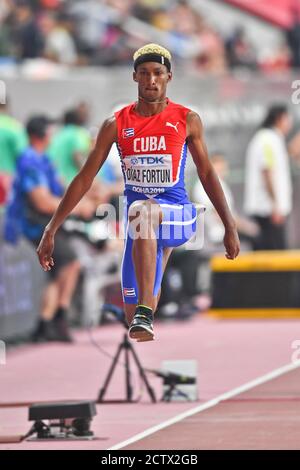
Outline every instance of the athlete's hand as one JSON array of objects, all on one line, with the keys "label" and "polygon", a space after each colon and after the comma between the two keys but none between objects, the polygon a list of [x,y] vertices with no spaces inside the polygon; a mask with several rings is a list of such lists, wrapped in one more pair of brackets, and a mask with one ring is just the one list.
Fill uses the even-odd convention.
[{"label": "athlete's hand", "polygon": [[227,259],[233,260],[234,259],[238,256],[240,249],[240,243],[238,234],[236,228],[227,228],[229,229],[225,229],[225,233],[223,241],[224,241],[224,244],[226,251],[225,255]]},{"label": "athlete's hand", "polygon": [[50,271],[52,267],[53,265],[54,267],[54,261],[52,257],[52,255],[54,248],[54,235],[46,229],[43,234],[42,238],[36,251],[38,255],[39,261],[44,271]]}]

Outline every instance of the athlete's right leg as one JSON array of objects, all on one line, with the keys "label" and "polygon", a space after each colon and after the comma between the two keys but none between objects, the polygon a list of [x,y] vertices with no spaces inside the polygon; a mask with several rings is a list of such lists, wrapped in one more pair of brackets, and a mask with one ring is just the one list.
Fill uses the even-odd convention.
[{"label": "athlete's right leg", "polygon": [[[125,302],[124,305],[124,309],[126,318],[128,325],[130,325],[132,321],[138,304],[137,303],[131,304]],[[162,271],[162,276],[164,272],[171,253],[173,249],[172,247],[167,247],[163,249]],[[153,302],[151,306],[152,308],[153,314],[154,314],[157,308],[159,301],[161,293],[161,289],[160,287],[157,296],[153,296]]]},{"label": "athlete's right leg", "polygon": [[[158,203],[150,201],[137,201],[130,206],[128,214],[130,227],[133,231],[133,223],[139,231],[139,236],[134,237],[132,249],[132,254],[138,289],[138,300],[139,304],[144,305],[152,309],[154,302],[153,290],[155,281],[156,265],[154,261],[157,257],[157,244],[156,231],[162,219],[162,211]],[[140,222],[137,225],[136,221]]]},{"label": "athlete's right leg", "polygon": [[140,340],[146,340],[153,339],[153,314],[157,307],[159,299],[159,292],[164,269],[171,252],[173,248],[158,245],[156,231],[162,219],[162,211],[156,202],[142,200],[144,201],[137,201],[131,205],[128,211],[128,216],[125,247],[122,271],[122,287],[126,318],[129,325],[129,335],[133,338]]},{"label": "athlete's right leg", "polygon": [[[134,315],[129,331],[130,336],[139,339],[149,336],[153,339],[153,313],[156,309],[159,298],[161,283],[164,270],[173,247],[181,245],[191,238],[195,230],[196,218],[196,209],[192,204],[184,205],[172,205],[160,201],[159,212],[153,212],[157,215],[154,219],[157,225],[153,225],[152,218],[152,206],[150,201],[137,201],[130,207],[136,209],[135,204],[143,215],[142,221],[146,230],[146,235],[150,233],[150,236],[134,239],[131,253],[131,261],[134,261],[135,280],[138,287],[138,295],[135,302],[128,303],[135,303],[136,310],[132,307],[130,311],[126,309],[130,318]],[[129,295],[133,295],[134,289],[126,289]],[[156,211],[158,202],[153,203],[153,209]],[[134,216],[131,220],[129,211],[129,219],[131,223],[134,222]],[[149,237],[151,242],[154,241],[153,246],[149,242]],[[152,262],[156,259],[156,263]],[[164,221],[162,225],[162,218]]]},{"label": "athlete's right leg", "polygon": [[157,237],[157,231],[162,219],[162,211],[160,207],[156,202],[149,200],[138,200],[131,205],[128,211],[129,237],[132,241],[131,257],[134,267],[135,278],[137,287],[137,304],[132,321],[129,327],[129,336],[140,341],[148,341],[154,339],[153,324],[153,309],[157,302],[155,298],[154,287],[157,277],[157,272],[161,265],[162,261],[162,248],[158,248]]}]

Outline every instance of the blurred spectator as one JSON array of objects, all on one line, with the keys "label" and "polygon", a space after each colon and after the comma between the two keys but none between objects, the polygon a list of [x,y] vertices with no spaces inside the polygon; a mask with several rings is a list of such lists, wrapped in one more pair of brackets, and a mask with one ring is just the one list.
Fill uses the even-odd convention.
[{"label": "blurred spectator", "polygon": [[294,1],[291,5],[292,24],[289,30],[287,30],[287,41],[291,51],[291,65],[296,68],[300,68],[300,7],[298,1]]},{"label": "blurred spectator", "polygon": [[2,0],[0,4],[0,20],[3,20],[10,11],[11,7],[10,2],[11,4],[11,0]]},{"label": "blurred spectator", "polygon": [[90,104],[86,101],[83,100],[79,102],[75,108],[79,120],[79,124],[84,127],[87,128],[90,120]]},{"label": "blurred spectator", "polygon": [[[49,156],[56,168],[65,186],[69,184],[77,174],[85,162],[92,148],[92,139],[89,131],[84,127],[87,123],[89,112],[89,108],[87,104],[79,103],[75,108],[66,112],[64,118],[64,124],[60,130],[53,136],[47,152]],[[100,204],[106,202],[110,199],[111,193],[114,194],[112,187],[101,184],[99,179],[95,179],[86,196],[93,201],[96,207]]]},{"label": "blurred spectator", "polygon": [[14,45],[16,57],[22,60],[36,58],[41,56],[43,52],[44,42],[43,37],[38,25],[32,9],[26,0],[17,0],[16,8],[13,13],[12,38]]},{"label": "blurred spectator", "polygon": [[289,69],[291,64],[291,57],[289,49],[287,44],[283,42],[283,43],[278,46],[280,47],[274,48],[262,57],[259,58],[259,67],[262,71],[271,73],[281,71],[285,71]]},{"label": "blurred spectator", "polygon": [[6,203],[7,193],[7,185],[5,177],[1,174],[0,175],[0,208]]},{"label": "blurred spectator", "polygon": [[0,103],[0,146],[1,150],[0,167],[0,173],[5,173],[11,175],[15,172],[16,164],[19,154],[23,151],[27,144],[27,136],[21,124],[9,114],[9,109],[8,98],[5,105]]},{"label": "blurred spectator", "polygon": [[76,65],[78,58],[75,43],[72,34],[72,23],[67,15],[63,13],[53,13],[45,13],[40,21],[41,29],[45,37],[44,56],[50,60],[58,63],[72,65]]},{"label": "blurred spectator", "polygon": [[[36,248],[38,245],[45,226],[58,206],[63,193],[63,189],[56,172],[45,152],[50,140],[49,120],[44,116],[34,116],[28,121],[27,130],[30,142],[30,146],[21,154],[18,160],[16,174],[9,203],[7,207],[5,225],[5,238],[8,242],[16,243],[20,235],[24,235]],[[41,309],[41,317],[33,336],[34,341],[51,340],[70,342],[71,338],[68,329],[66,316],[76,285],[80,270],[80,266],[75,253],[70,246],[67,237],[61,229],[58,233],[53,255],[55,260],[55,266],[48,272],[49,281],[43,294]],[[74,209],[73,213],[83,217],[91,217],[95,210],[95,206],[86,200],[84,200]]]},{"label": "blurred spectator", "polygon": [[195,66],[198,70],[216,73],[224,72],[228,66],[232,68],[241,67],[256,69],[259,64],[262,71],[284,70],[291,65],[299,67],[299,25],[300,17],[297,5],[292,8],[294,22],[287,34],[287,42],[291,52],[292,61],[286,46],[281,46],[276,50],[264,51],[264,58],[260,57],[261,52],[255,51],[247,37],[243,27],[237,27],[227,41],[223,38],[217,28],[208,21],[203,10],[203,16],[194,6],[195,2],[187,0],[52,0],[1,0],[0,5],[0,56],[2,60],[12,59],[40,58],[45,57],[59,64],[78,65],[126,65],[131,64],[133,52],[144,43],[158,40],[169,48],[173,56],[174,62]]},{"label": "blurred spectator", "polygon": [[[157,27],[163,29],[170,29],[164,27],[159,21],[159,19],[156,22],[156,17],[159,18],[162,14],[162,17],[168,16],[167,13],[166,4],[165,0],[140,0],[133,3],[132,14],[139,19],[144,22],[152,24]],[[170,21],[167,20],[167,24],[170,25]]]},{"label": "blurred spectator", "polygon": [[59,8],[59,6],[66,0],[38,0],[38,3],[43,7],[50,10],[51,9],[55,9]]},{"label": "blurred spectator", "polygon": [[151,24],[155,27],[161,30],[166,31],[171,31],[173,26],[172,18],[168,11],[165,8],[149,10],[151,9],[136,9],[137,15],[142,21],[145,21]]},{"label": "blurred spectator", "polygon": [[130,14],[133,7],[136,2],[133,0],[106,0],[106,4],[111,7],[118,11],[119,15],[122,17],[126,16]]},{"label": "blurred spectator", "polygon": [[99,48],[93,63],[97,65],[131,64],[132,60],[132,53],[137,43],[137,39],[134,39],[134,31],[129,31],[124,25],[131,14],[133,6],[135,2],[132,0],[106,0],[105,4],[109,7],[111,16],[108,20],[105,27],[103,36],[99,42]]},{"label": "blurred spectator", "polygon": [[27,144],[27,136],[21,124],[9,114],[8,98],[5,105],[0,103],[0,180],[1,191],[0,206],[2,206],[6,201],[10,189],[12,178],[16,168],[17,160],[20,154],[25,148]]},{"label": "blurred spectator", "polygon": [[3,0],[0,4],[0,57],[11,56],[13,55],[12,39],[11,37],[10,18],[11,11],[10,4],[10,0]]},{"label": "blurred spectator", "polygon": [[204,71],[211,72],[220,73],[225,71],[227,67],[226,57],[226,53],[223,39],[214,29],[204,22],[202,17],[198,16],[197,23],[197,37],[199,38],[201,46],[201,50],[195,60],[196,66],[200,69]]},{"label": "blurred spectator", "polygon": [[191,7],[188,1],[184,0],[179,0],[181,1],[176,2],[174,6],[171,11],[171,15],[173,24],[173,30],[177,35],[182,36],[188,36],[194,34],[196,29],[196,18],[197,14]]},{"label": "blurred spectator", "polygon": [[106,25],[109,21],[109,12],[103,6],[103,0],[79,0],[68,5],[68,11],[74,20],[74,25],[76,33],[76,42],[80,53],[90,59],[96,55],[99,47],[99,43],[105,32]]},{"label": "blurred spectator", "polygon": [[226,44],[227,58],[229,66],[233,68],[236,67],[245,67],[255,69],[257,64],[255,53],[251,45],[246,36],[245,30],[241,27],[237,27],[233,33],[233,35],[228,39]]},{"label": "blurred spectator", "polygon": [[268,111],[267,115],[259,130],[255,134],[248,146],[246,158],[245,208],[247,214],[253,217],[259,226],[261,231],[257,242],[256,249],[266,250],[287,249],[286,230],[287,218],[292,209],[292,185],[290,173],[289,156],[285,139],[291,130],[292,120],[286,105],[273,105]]},{"label": "blurred spectator", "polygon": [[152,15],[152,24],[161,29],[170,33],[170,42],[173,48],[172,52],[175,58],[188,61],[199,69],[205,71],[222,72],[226,67],[226,59],[223,41],[221,37],[211,26],[207,24],[202,16],[192,8],[188,1],[184,0],[180,0],[173,5],[170,2],[171,8],[162,8],[155,11]]},{"label": "blurred spectator", "polygon": [[[122,195],[124,190],[124,183],[122,169],[122,164],[119,152],[116,143],[114,143],[111,148],[107,158],[100,170],[97,176],[100,181],[102,185],[105,185],[109,194],[110,203],[114,206],[116,210],[117,218],[120,216],[119,211],[119,199]],[[128,104],[120,104],[115,106],[112,110],[112,114],[118,111]]]},{"label": "blurred spectator", "polygon": [[66,185],[70,183],[79,171],[86,159],[91,148],[91,139],[89,133],[82,125],[82,116],[78,114],[77,109],[72,109],[65,113],[63,126],[54,136],[48,150],[49,156],[55,165],[61,177]]},{"label": "blurred spectator", "polygon": [[122,25],[130,14],[133,6],[135,2],[128,0],[121,1],[117,0],[80,0],[73,4],[70,4],[68,10],[75,21],[77,36],[77,43],[79,51],[88,58],[90,64],[101,65],[127,64],[132,58],[131,56],[136,44],[130,45],[131,33],[125,30]]},{"label": "blurred spectator", "polygon": [[131,37],[128,33],[123,31],[121,25],[117,24],[112,24],[107,27],[105,36],[104,36],[97,53],[92,62],[92,64],[97,65],[111,66],[114,65],[127,65],[131,64],[132,60],[132,49],[128,45],[130,42]]}]

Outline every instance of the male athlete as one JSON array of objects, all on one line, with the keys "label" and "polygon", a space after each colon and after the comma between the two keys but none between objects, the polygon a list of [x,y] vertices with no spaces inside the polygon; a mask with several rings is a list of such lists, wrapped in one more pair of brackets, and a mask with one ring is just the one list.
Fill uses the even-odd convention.
[{"label": "male athlete", "polygon": [[239,241],[234,220],[230,212],[218,179],[208,158],[201,120],[196,113],[169,100],[166,95],[167,87],[172,78],[170,52],[157,44],[148,44],[137,51],[134,55],[134,65],[133,80],[138,83],[138,101],[122,109],[104,122],[99,132],[95,146],[82,169],[70,184],[59,206],[47,227],[37,250],[40,262],[44,270],[50,270],[54,263],[52,256],[55,234],[59,227],[90,187],[95,176],[105,161],[113,143],[117,142],[125,183],[125,196],[127,201],[126,234],[122,273],[122,288],[125,312],[129,328],[129,337],[142,341],[154,340],[153,325],[153,317],[159,300],[161,280],[169,257],[173,248],[186,242],[195,232],[196,210],[189,200],[184,185],[184,168],[188,147],[196,166],[199,177],[207,193],[218,213],[225,227],[224,245],[227,259],[233,259],[239,254]]}]

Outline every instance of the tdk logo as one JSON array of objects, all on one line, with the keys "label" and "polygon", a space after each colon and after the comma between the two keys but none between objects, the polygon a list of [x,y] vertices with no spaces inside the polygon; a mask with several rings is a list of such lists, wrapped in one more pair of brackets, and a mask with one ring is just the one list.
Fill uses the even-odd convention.
[{"label": "tdk logo", "polygon": [[139,159],[138,160],[140,164],[145,165],[157,165],[162,164],[164,163],[164,159],[163,156],[147,156],[139,157]]},{"label": "tdk logo", "polygon": [[138,158],[132,158],[130,161],[132,165],[137,165],[139,162]]}]

